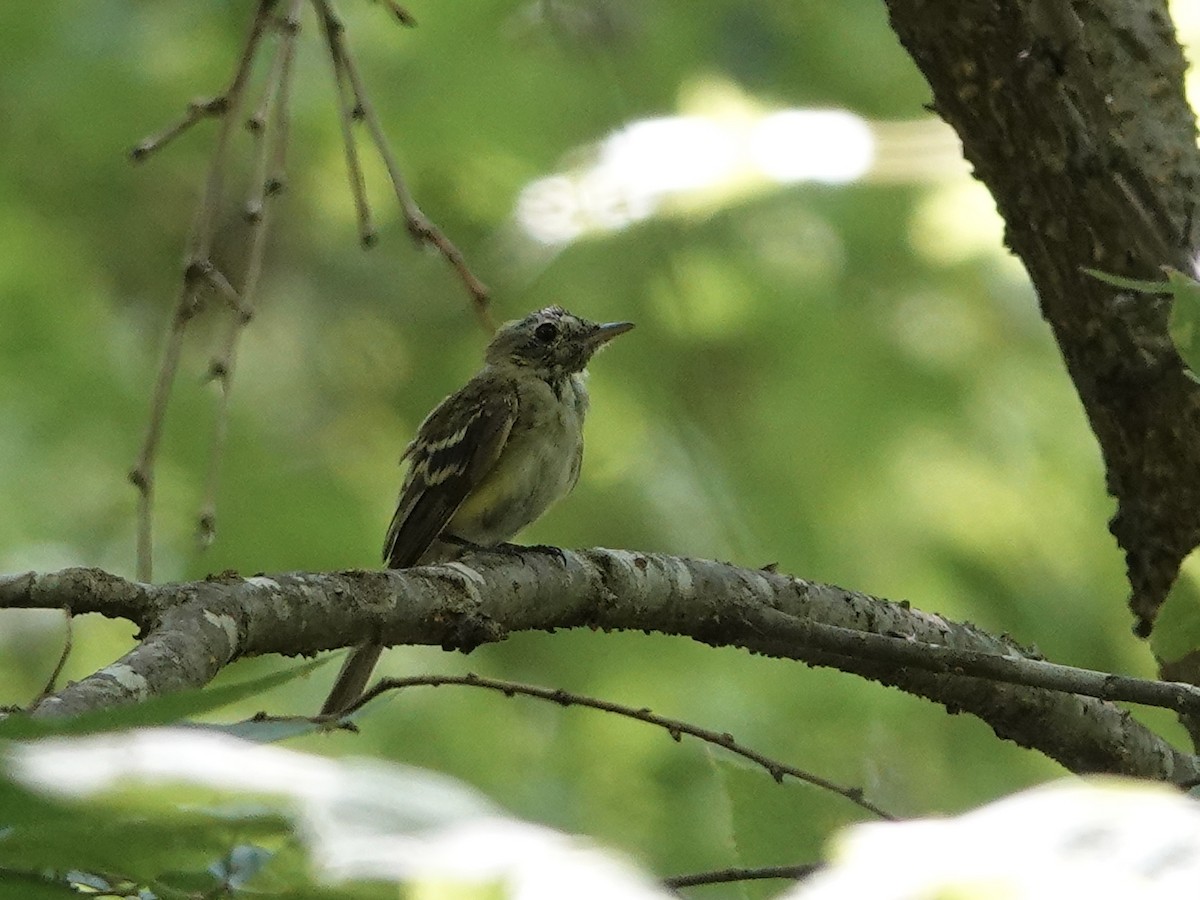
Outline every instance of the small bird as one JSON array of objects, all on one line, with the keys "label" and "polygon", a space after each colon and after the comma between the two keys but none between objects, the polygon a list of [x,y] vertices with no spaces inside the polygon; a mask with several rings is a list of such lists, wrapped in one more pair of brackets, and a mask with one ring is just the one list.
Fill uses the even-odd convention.
[{"label": "small bird", "polygon": [[[501,326],[486,348],[484,367],[460,390],[446,398],[426,417],[400,459],[408,461],[408,469],[383,547],[383,561],[393,569],[453,560],[467,547],[493,547],[507,541],[570,491],[578,481],[583,453],[583,421],[589,405],[584,370],[591,357],[611,339],[634,328],[632,322],[594,323],[553,305]],[[321,711],[325,716],[341,713],[360,697],[384,646],[371,641],[356,648],[346,660]]]}]

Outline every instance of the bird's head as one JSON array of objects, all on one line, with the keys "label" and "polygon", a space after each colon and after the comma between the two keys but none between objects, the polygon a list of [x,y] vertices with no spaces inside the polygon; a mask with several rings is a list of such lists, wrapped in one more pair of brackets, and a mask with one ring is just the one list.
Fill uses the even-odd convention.
[{"label": "bird's head", "polygon": [[486,363],[495,366],[515,366],[531,369],[540,376],[552,380],[560,379],[583,370],[594,353],[613,338],[634,328],[631,322],[596,323],[577,316],[558,306],[552,306],[531,313],[522,319],[509,322],[501,326],[489,344],[486,353]]}]

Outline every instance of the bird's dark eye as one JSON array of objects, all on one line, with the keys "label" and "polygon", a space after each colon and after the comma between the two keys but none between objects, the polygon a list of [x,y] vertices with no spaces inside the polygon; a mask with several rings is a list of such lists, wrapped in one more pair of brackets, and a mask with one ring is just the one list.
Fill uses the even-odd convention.
[{"label": "bird's dark eye", "polygon": [[536,338],[543,343],[547,343],[555,339],[558,333],[558,328],[554,323],[546,322],[541,324],[536,328],[534,333]]}]

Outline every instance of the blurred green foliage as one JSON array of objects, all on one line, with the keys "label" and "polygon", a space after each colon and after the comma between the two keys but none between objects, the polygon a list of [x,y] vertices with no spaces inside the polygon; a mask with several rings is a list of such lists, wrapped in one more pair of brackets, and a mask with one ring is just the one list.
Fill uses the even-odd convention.
[{"label": "blurred green foliage", "polygon": [[[730,84],[762,107],[837,107],[880,121],[923,120],[927,89],[886,25],[884,4],[710,0],[641,5],[607,1],[408,3],[421,27],[400,30],[379,4],[344,2],[349,39],[419,202],[464,252],[505,319],[556,301],[594,319],[633,319],[639,328],[594,362],[587,456],[579,489],[524,536],[531,542],[630,547],[762,565],[875,593],[1011,634],[1061,662],[1148,676],[1153,661],[1130,635],[1121,557],[1105,526],[1111,510],[1098,451],[1022,271],[1002,251],[998,223],[964,176],[769,189],[652,219],[552,251],[519,236],[512,215],[521,187],[564,167],[587,144],[636,119],[675,114],[699,84]],[[251,4],[247,3],[0,4],[0,151],[0,571],[89,564],[132,575],[135,494],[124,478],[136,455],[213,126],[206,122],[137,168],[123,157],[136,141],[177,117],[188,99],[220,90],[233,68]],[[462,287],[440,257],[411,246],[378,162],[363,148],[380,241],[369,253],[358,250],[327,66],[309,16],[301,40],[289,174],[261,285],[261,312],[244,335],[214,545],[202,554],[193,545],[216,398],[201,384],[217,323],[198,320],[175,388],[158,475],[156,578],[374,566],[400,477],[395,460],[427,409],[475,371],[483,342]],[[718,752],[597,713],[446,689],[404,692],[361,721],[362,733],[306,736],[290,745],[329,754],[373,754],[449,772],[479,787],[514,813],[617,845],[657,873],[814,860],[832,826],[861,816],[842,799],[733,767]],[[998,741],[984,724],[845,675],[649,635],[562,633],[521,635],[463,658],[425,647],[392,650],[382,672],[470,671],[569,688],[733,732],[744,744],[852,785],[900,815],[957,810],[1059,773],[1049,761]],[[0,614],[0,703],[21,703],[41,689],[64,640],[60,615]],[[79,679],[129,647],[130,627],[80,620],[65,676]],[[236,706],[233,714],[313,712],[330,678],[329,669]],[[270,659],[241,662],[228,676],[241,681],[281,666]],[[1145,714],[1153,726],[1174,734],[1168,715]]]}]

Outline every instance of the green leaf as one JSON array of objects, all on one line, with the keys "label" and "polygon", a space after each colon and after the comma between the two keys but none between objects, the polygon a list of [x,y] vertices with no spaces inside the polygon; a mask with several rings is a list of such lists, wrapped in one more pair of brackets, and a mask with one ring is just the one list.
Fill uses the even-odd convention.
[{"label": "green leaf", "polygon": [[1169,324],[1169,332],[1181,357],[1192,373],[1200,372],[1200,283],[1176,269],[1166,269],[1173,299]]},{"label": "green leaf", "polygon": [[1167,294],[1173,290],[1169,281],[1153,281],[1134,279],[1111,274],[1095,269],[1083,267],[1082,271],[1090,276],[1110,285],[1127,290],[1131,290],[1142,293],[1155,294]]},{"label": "green leaf", "polygon": [[1188,376],[1197,381],[1195,373],[1200,371],[1200,283],[1178,270],[1170,267],[1163,267],[1167,281],[1148,281],[1127,278],[1088,268],[1081,269],[1087,274],[1105,283],[1119,288],[1150,294],[1171,295],[1172,301],[1168,330],[1179,355],[1190,371]]},{"label": "green leaf", "polygon": [[1194,551],[1181,564],[1180,571],[1158,615],[1150,642],[1152,651],[1161,665],[1171,666],[1179,663],[1200,648],[1200,551]]},{"label": "green leaf", "polygon": [[229,849],[254,845],[264,855],[294,839],[294,824],[284,810],[287,804],[281,797],[276,807],[261,798],[229,795],[210,789],[173,785],[149,785],[142,783],[120,786],[97,797],[65,798],[43,795],[13,782],[9,776],[0,773],[0,808],[5,827],[0,830],[0,868],[0,896],[27,896],[2,891],[11,872],[68,871],[119,873],[120,878],[147,884],[166,877],[166,883],[156,886],[161,897],[169,884],[216,885],[226,873],[237,874],[242,882],[252,874],[246,854],[235,871]]},{"label": "green leaf", "polygon": [[227,734],[256,743],[272,743],[327,730],[330,726],[302,717],[266,717],[249,719],[227,724],[203,724],[195,727]]},{"label": "green leaf", "polygon": [[149,881],[164,872],[203,871],[227,854],[231,846],[252,842],[278,845],[293,833],[291,823],[281,815],[258,806],[242,815],[233,815],[231,806],[204,808],[178,805],[169,791],[159,791],[157,802],[147,803],[144,792],[135,798],[127,794],[79,801],[24,803],[17,816],[24,821],[0,839],[0,865],[15,868],[120,872],[122,876]]},{"label": "green leaf", "polygon": [[62,898],[79,898],[80,894],[64,883],[53,881],[39,873],[0,868],[0,898],[29,898],[29,900],[39,900],[44,897],[53,900],[62,900]]},{"label": "green leaf", "polygon": [[202,730],[173,728],[9,743],[0,753],[0,815],[6,826],[0,833],[0,866],[22,871],[54,870],[112,874],[183,893],[216,884],[235,887],[260,880],[260,869],[297,878],[298,896],[313,874],[306,859],[291,856],[294,866],[273,865],[275,853],[301,843],[296,822],[319,820],[321,830],[341,829],[341,835],[410,834],[460,821],[497,815],[486,798],[459,782],[429,771],[407,767],[335,761],[253,744]]},{"label": "green leaf", "polygon": [[263,677],[236,684],[182,691],[154,698],[141,703],[88,713],[68,719],[34,719],[26,715],[15,714],[0,723],[0,739],[27,739],[57,735],[79,735],[114,731],[132,728],[179,724],[188,717],[208,712],[267,691],[310,673],[327,662],[326,657],[277,671]]}]

